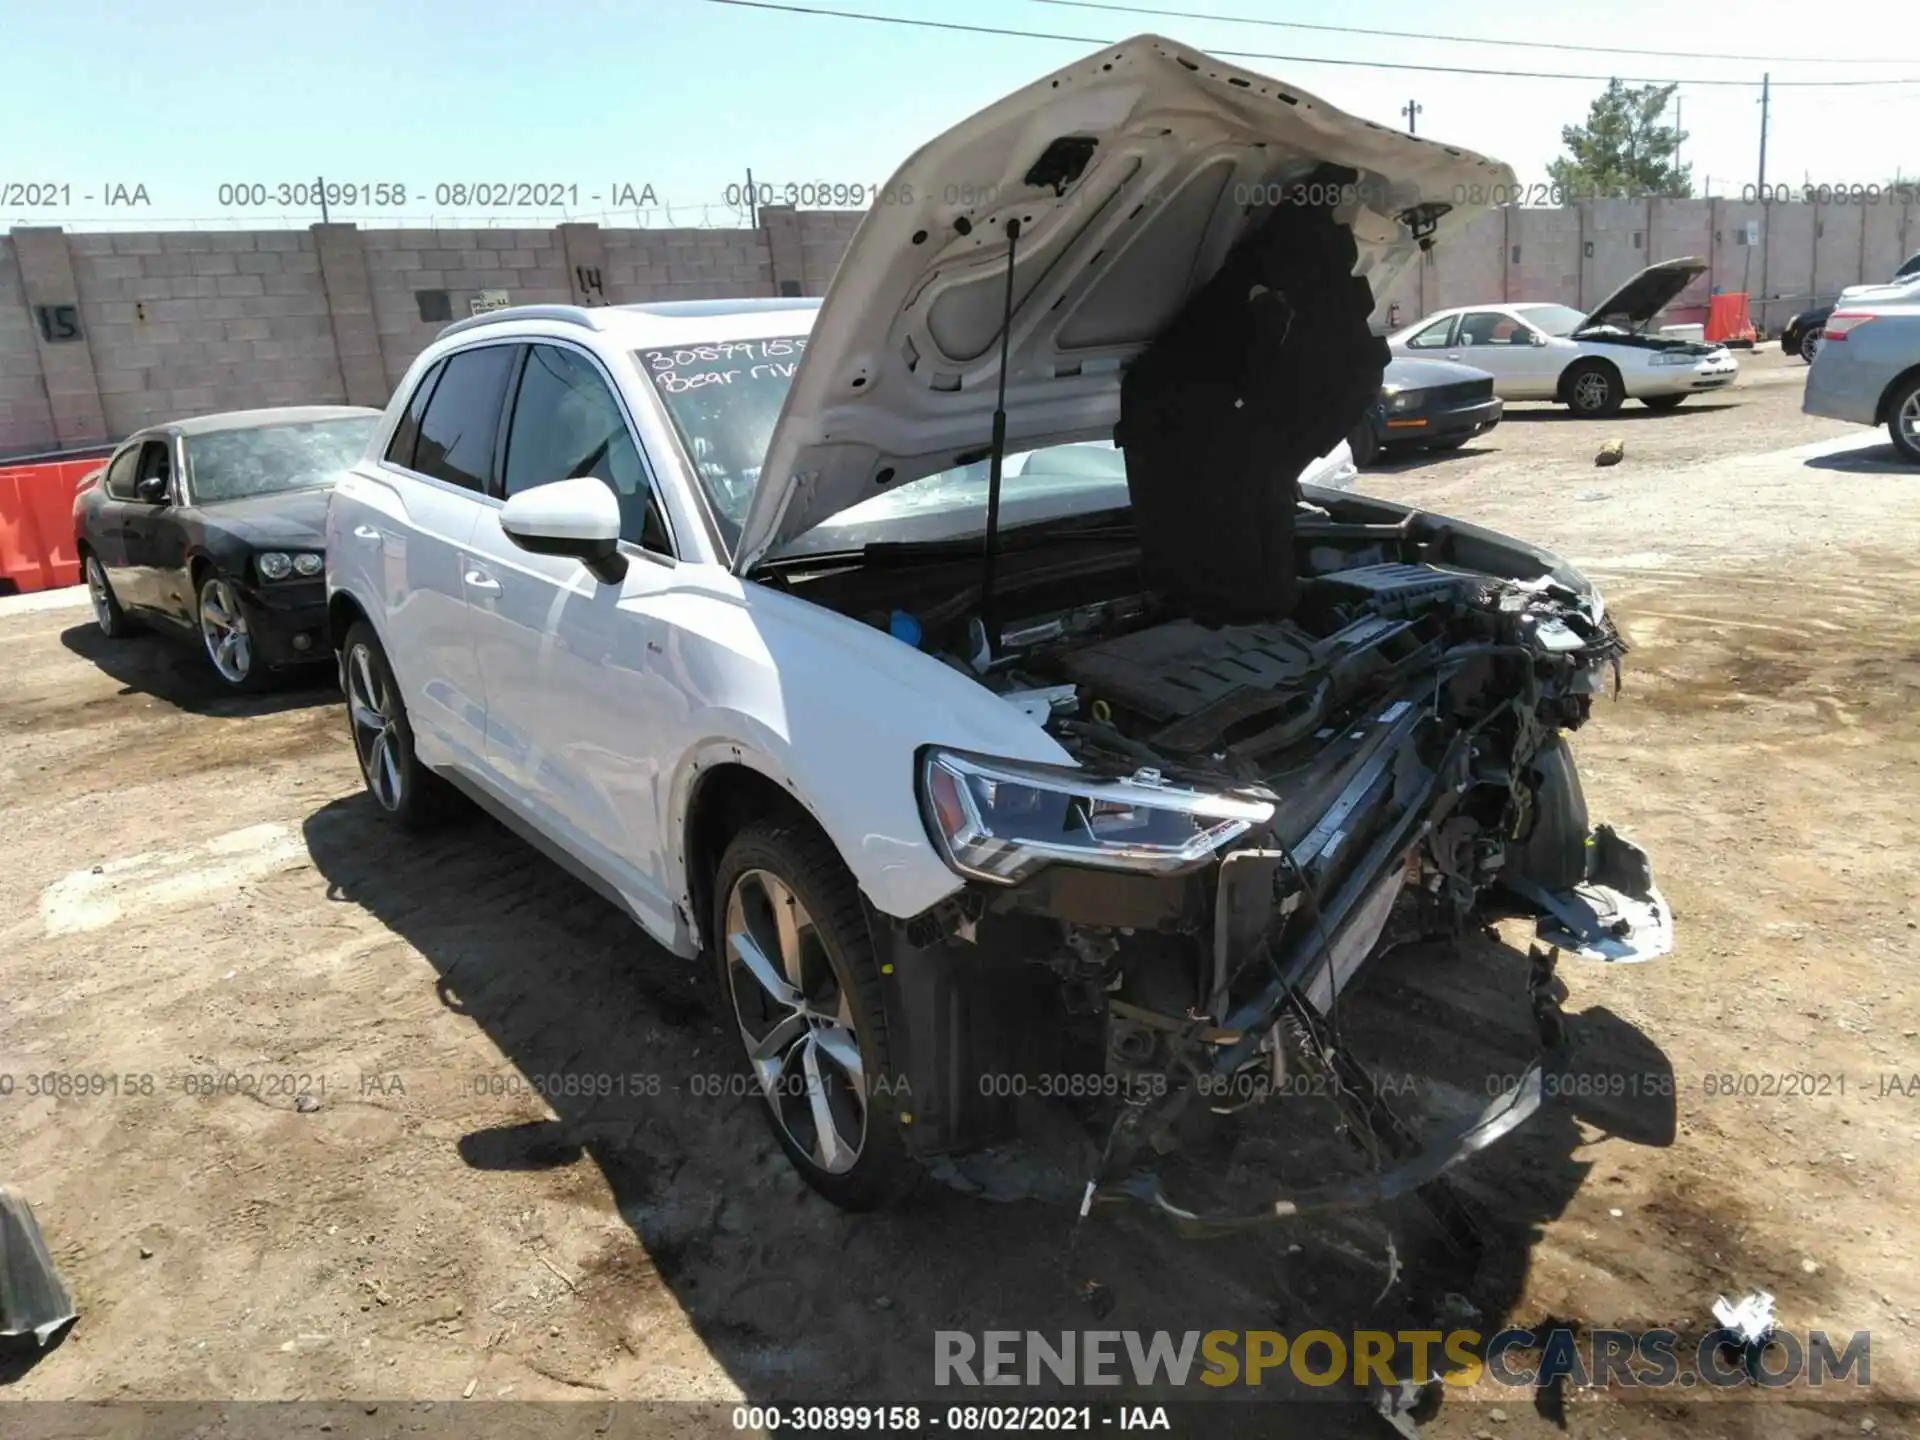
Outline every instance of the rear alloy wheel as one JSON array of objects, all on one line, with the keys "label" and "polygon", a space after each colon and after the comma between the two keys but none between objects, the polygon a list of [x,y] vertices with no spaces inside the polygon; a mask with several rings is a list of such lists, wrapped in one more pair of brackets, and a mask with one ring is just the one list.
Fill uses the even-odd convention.
[{"label": "rear alloy wheel", "polygon": [[109,639],[119,639],[127,635],[132,627],[114,595],[98,558],[89,553],[85,558],[84,573],[93,611],[101,633]]},{"label": "rear alloy wheel", "polygon": [[1592,360],[1577,362],[1567,373],[1562,383],[1562,396],[1575,414],[1585,418],[1605,418],[1617,413],[1623,401],[1624,394],[1617,374],[1606,364]]},{"label": "rear alloy wheel", "polygon": [[1687,396],[1683,394],[1666,395],[1645,397],[1640,402],[1645,408],[1658,412],[1671,411],[1683,403]]},{"label": "rear alloy wheel", "polygon": [[732,1011],[748,1067],[757,1081],[775,1137],[806,1183],[838,1206],[856,1210],[874,1209],[905,1197],[921,1174],[899,1134],[903,1119],[896,1107],[878,970],[857,889],[843,863],[826,839],[800,819],[769,819],[750,824],[729,844],[715,877],[715,950],[723,1003]]},{"label": "rear alloy wheel", "polygon": [[382,811],[410,829],[428,829],[446,819],[452,805],[447,785],[418,762],[406,709],[382,648],[370,625],[361,620],[349,629],[342,652],[342,682],[346,693],[349,723],[356,755],[369,794]]},{"label": "rear alloy wheel", "polygon": [[247,606],[231,582],[217,573],[210,573],[202,580],[198,594],[198,624],[207,656],[218,678],[230,689],[243,692],[259,689],[266,669],[258,663]]},{"label": "rear alloy wheel", "polygon": [[1895,448],[1906,461],[1920,464],[1920,376],[1906,380],[1890,397],[1887,408],[1889,434]]},{"label": "rear alloy wheel", "polygon": [[1810,328],[1801,335],[1798,346],[1798,355],[1810,365],[1815,360],[1824,332],[1818,328]]}]

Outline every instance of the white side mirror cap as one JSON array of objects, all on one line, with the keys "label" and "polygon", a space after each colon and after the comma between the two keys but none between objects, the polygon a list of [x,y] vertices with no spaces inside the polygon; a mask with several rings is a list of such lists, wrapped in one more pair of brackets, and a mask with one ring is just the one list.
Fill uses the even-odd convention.
[{"label": "white side mirror cap", "polygon": [[618,501],[610,485],[591,476],[544,484],[509,497],[500,513],[501,530],[517,545],[531,553],[570,556],[579,559],[603,579],[613,583],[624,576],[627,564],[616,548],[620,539],[621,515]]}]

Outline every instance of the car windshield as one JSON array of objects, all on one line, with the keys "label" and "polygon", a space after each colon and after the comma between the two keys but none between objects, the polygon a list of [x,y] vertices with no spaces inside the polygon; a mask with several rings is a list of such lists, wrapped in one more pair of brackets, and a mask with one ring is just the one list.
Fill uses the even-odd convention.
[{"label": "car windshield", "polygon": [[1567,305],[1515,305],[1514,309],[1531,326],[1548,334],[1567,336],[1586,323],[1586,311]]},{"label": "car windshield", "polygon": [[[652,380],[695,467],[730,548],[737,542],[787,390],[806,343],[804,335],[642,350],[635,357]],[[982,461],[929,475],[848,509],[777,551],[780,556],[855,548],[880,541],[943,540],[983,533],[989,464]],[[1003,474],[1003,524],[1010,527],[1129,504],[1123,455],[1110,444],[1056,446],[1008,457]]]},{"label": "car windshield", "polygon": [[186,443],[192,499],[200,505],[329,484],[361,456],[378,415],[249,427],[190,436]]},{"label": "car windshield", "polygon": [[1565,306],[1559,305],[1517,306],[1517,311],[1532,325],[1551,336],[1566,337],[1586,323],[1587,313]]}]

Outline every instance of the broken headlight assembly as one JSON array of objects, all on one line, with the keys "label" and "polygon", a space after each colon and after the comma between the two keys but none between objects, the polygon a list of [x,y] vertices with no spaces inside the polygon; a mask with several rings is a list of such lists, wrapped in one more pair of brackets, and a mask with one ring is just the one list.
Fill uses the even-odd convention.
[{"label": "broken headlight assembly", "polygon": [[958,873],[998,884],[1014,884],[1052,863],[1166,876],[1199,867],[1221,847],[1273,817],[1273,805],[1259,800],[1166,785],[1154,771],[1141,771],[1126,779],[1101,778],[1075,768],[999,760],[932,748],[921,755],[918,789],[928,830],[946,863]]}]

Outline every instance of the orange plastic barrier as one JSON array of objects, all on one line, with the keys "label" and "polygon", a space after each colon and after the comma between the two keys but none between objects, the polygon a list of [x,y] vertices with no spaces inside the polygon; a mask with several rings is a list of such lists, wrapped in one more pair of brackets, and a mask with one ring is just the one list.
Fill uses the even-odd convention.
[{"label": "orange plastic barrier", "polygon": [[73,499],[82,481],[104,465],[102,457],[0,468],[0,593],[36,591],[77,584],[80,578],[72,516]]},{"label": "orange plastic barrier", "polygon": [[1749,298],[1745,293],[1726,294],[1711,295],[1704,336],[1708,342],[1721,343],[1732,341],[1756,342],[1757,334],[1751,322],[1749,311]]}]

